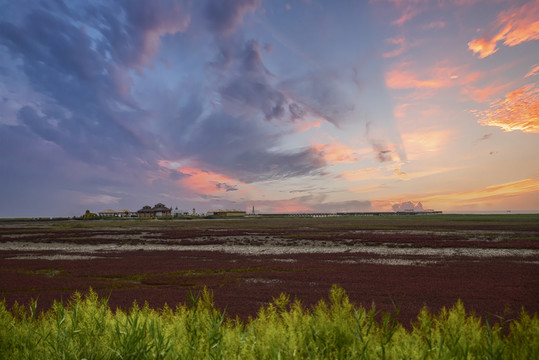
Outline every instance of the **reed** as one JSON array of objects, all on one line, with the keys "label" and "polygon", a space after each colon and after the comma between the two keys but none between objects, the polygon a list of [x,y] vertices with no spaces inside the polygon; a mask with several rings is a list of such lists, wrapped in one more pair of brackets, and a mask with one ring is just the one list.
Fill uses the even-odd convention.
[{"label": "reed", "polygon": [[315,307],[308,309],[283,294],[261,309],[255,317],[246,322],[229,318],[225,312],[215,308],[212,295],[207,289],[191,295],[187,304],[180,304],[174,308],[151,309],[147,304],[141,307],[135,303],[129,311],[111,310],[107,298],[99,298],[93,290],[83,297],[76,292],[67,303],[57,302],[46,312],[37,313],[37,300],[24,306],[16,304],[9,310],[4,302],[0,303],[0,358],[5,359],[281,359],[525,359],[539,358],[539,320],[536,313],[532,316],[523,311],[518,319],[483,320],[466,312],[463,304],[459,301],[453,307],[434,314],[425,309],[420,312],[411,329],[404,328],[398,321],[398,311],[393,314],[382,314],[373,306],[367,309],[353,305],[342,288],[333,286],[327,300],[320,300]]}]

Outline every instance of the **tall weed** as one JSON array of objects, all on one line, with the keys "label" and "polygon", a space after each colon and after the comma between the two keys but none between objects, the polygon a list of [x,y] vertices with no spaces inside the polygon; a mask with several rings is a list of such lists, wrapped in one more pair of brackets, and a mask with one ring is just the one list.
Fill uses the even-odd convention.
[{"label": "tall weed", "polygon": [[113,314],[108,305],[108,299],[100,299],[92,290],[84,297],[77,293],[66,303],[57,302],[45,313],[36,313],[37,301],[33,301],[27,306],[16,305],[7,310],[5,302],[0,302],[0,359],[7,359],[304,359],[526,359],[539,358],[539,321],[537,314],[529,315],[523,311],[517,320],[493,322],[490,318],[484,321],[472,314],[468,314],[460,300],[450,309],[443,309],[436,315],[425,309],[420,312],[411,330],[405,329],[398,321],[398,310],[394,315],[378,313],[374,306],[369,310],[353,305],[342,288],[333,286],[326,301],[322,300],[312,309],[307,309],[298,301],[291,301],[288,295],[283,294],[261,309],[255,318],[245,322],[227,317],[226,312],[214,308],[212,293],[207,290],[191,295],[187,304],[178,304],[174,310],[167,306],[157,311],[146,304],[140,308],[135,302],[129,311],[116,310]]}]

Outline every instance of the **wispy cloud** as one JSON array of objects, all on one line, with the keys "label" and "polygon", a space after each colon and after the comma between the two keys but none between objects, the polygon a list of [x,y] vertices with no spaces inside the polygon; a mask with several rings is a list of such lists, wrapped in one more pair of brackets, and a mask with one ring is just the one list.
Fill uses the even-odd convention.
[{"label": "wispy cloud", "polygon": [[539,63],[537,64],[535,64],[525,76],[524,78],[526,78],[534,76],[538,74],[539,72]]},{"label": "wispy cloud", "polygon": [[470,85],[470,86],[463,87],[461,93],[466,96],[475,101],[481,103],[489,101],[494,97],[501,92],[505,90],[513,84],[509,83],[507,84],[490,84],[486,86],[481,88]]},{"label": "wispy cloud", "polygon": [[485,35],[469,42],[468,47],[480,58],[484,58],[493,54],[498,51],[497,43],[501,41],[507,46],[514,46],[524,42],[539,39],[539,2],[535,1],[532,1],[520,7],[501,12]]},{"label": "wispy cloud", "polygon": [[484,126],[495,126],[500,128],[507,132],[519,130],[523,132],[534,133],[539,133],[539,88],[534,84],[530,84],[508,93],[505,98],[492,102],[489,109],[474,112],[478,119],[478,123]]},{"label": "wispy cloud", "polygon": [[425,196],[421,199],[426,203],[444,204],[444,206],[456,208],[457,207],[473,205],[482,205],[501,201],[506,198],[525,195],[538,192],[539,190],[539,182],[537,179],[530,178],[522,180],[489,186],[482,189],[453,193]]},{"label": "wispy cloud", "polygon": [[443,64],[436,64],[435,66],[428,68],[416,69],[409,63],[401,63],[395,68],[386,73],[386,84],[389,88],[396,89],[434,89],[458,85],[463,81],[459,79],[460,68],[449,66]]},{"label": "wispy cloud", "polygon": [[351,163],[356,162],[359,158],[359,152],[345,145],[336,141],[329,144],[319,145],[312,146],[322,154],[326,162],[330,163]]},{"label": "wispy cloud", "polygon": [[387,43],[394,45],[395,48],[392,50],[383,54],[384,59],[385,58],[389,58],[396,57],[401,55],[405,52],[407,45],[407,44],[406,40],[404,36],[399,36],[397,37],[391,38],[386,40]]}]

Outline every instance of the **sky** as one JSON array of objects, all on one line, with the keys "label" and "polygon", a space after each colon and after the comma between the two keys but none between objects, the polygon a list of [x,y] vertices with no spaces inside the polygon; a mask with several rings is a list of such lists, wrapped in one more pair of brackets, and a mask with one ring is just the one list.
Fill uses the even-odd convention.
[{"label": "sky", "polygon": [[135,1],[64,1],[0,0],[0,217],[71,216],[108,209],[138,209],[161,202],[170,207],[200,212],[218,209],[237,209],[267,213],[296,212],[390,211],[421,202],[423,208],[447,211],[539,211],[539,1],[469,0],[271,1],[267,0]]}]

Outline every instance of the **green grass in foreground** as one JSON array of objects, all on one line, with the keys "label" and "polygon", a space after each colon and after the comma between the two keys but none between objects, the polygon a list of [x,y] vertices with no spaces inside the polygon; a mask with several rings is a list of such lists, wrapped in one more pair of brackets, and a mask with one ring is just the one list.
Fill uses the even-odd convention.
[{"label": "green grass in foreground", "polygon": [[539,359],[539,320],[536,314],[532,317],[522,311],[519,319],[504,324],[502,320],[492,325],[466,313],[463,304],[459,302],[452,308],[434,315],[425,310],[419,314],[412,330],[406,330],[391,315],[377,316],[375,310],[353,307],[342,288],[332,287],[328,302],[321,301],[311,310],[307,310],[298,303],[291,303],[285,294],[260,310],[256,318],[246,323],[229,319],[213,306],[212,294],[204,290],[199,297],[191,297],[191,304],[157,310],[145,306],[141,308],[135,304],[129,312],[111,311],[105,299],[99,299],[93,291],[84,297],[76,293],[67,304],[57,303],[47,313],[35,314],[36,303],[32,302],[28,307],[15,305],[10,311],[0,302],[0,357],[4,359],[292,359],[482,359]]}]

